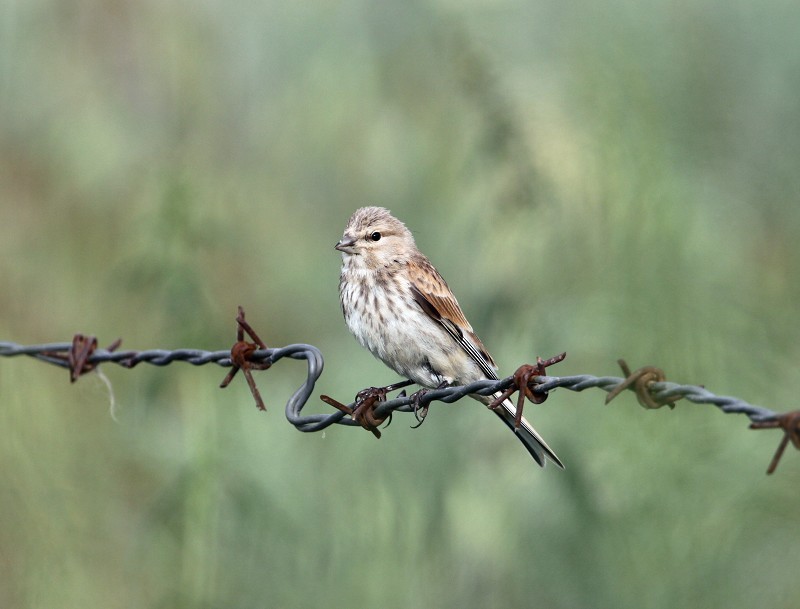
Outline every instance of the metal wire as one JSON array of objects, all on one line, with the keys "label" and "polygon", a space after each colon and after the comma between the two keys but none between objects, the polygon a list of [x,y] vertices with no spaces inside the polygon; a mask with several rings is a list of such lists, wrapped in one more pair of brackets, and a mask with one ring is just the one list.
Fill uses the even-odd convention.
[{"label": "metal wire", "polygon": [[[685,398],[694,403],[716,405],[722,412],[746,414],[754,423],[774,419],[778,414],[764,407],[750,404],[738,398],[726,396],[719,396],[702,387],[668,382],[660,382],[652,384],[654,398],[658,401],[676,397]],[[582,375],[561,377],[549,376],[536,376],[537,391],[549,393],[559,388],[577,392],[595,388],[609,392],[626,380],[622,377]],[[423,407],[434,401],[449,403],[456,401],[469,394],[490,395],[508,388],[513,384],[513,377],[508,377],[498,381],[478,381],[465,386],[448,387],[429,391],[419,399],[419,406]],[[376,415],[384,415],[394,411],[412,411],[414,402],[409,396],[385,401],[376,410]]]},{"label": "metal wire", "polygon": [[[315,346],[304,344],[294,344],[281,348],[260,349],[251,354],[249,359],[254,362],[268,362],[272,364],[286,357],[299,360],[305,360],[307,364],[307,378],[288,400],[286,406],[286,416],[290,423],[300,430],[306,432],[317,431],[336,423],[347,425],[358,425],[354,420],[344,418],[344,413],[338,413],[301,416],[301,411],[312,395],[316,381],[322,373],[324,361],[321,353]],[[95,349],[86,361],[93,365],[104,363],[112,363],[129,368],[141,363],[145,363],[157,366],[165,366],[175,362],[184,362],[197,366],[209,364],[216,364],[221,367],[232,367],[231,351],[208,351],[192,349],[129,351],[110,351],[106,349]],[[28,356],[55,365],[66,368],[70,367],[67,355],[72,347],[72,343],[54,343],[26,346],[10,342],[0,342],[0,357]]]},{"label": "metal wire", "polygon": [[[324,362],[322,354],[316,347],[306,344],[295,344],[280,348],[259,349],[250,356],[251,361],[275,363],[284,358],[307,361],[307,379],[287,401],[285,412],[287,420],[300,431],[307,432],[319,431],[335,424],[355,426],[359,424],[341,411],[325,414],[301,415],[302,410],[312,396],[316,382],[322,373]],[[192,349],[129,351],[112,351],[96,348],[87,359],[90,364],[112,363],[131,368],[141,362],[162,367],[175,362],[184,362],[197,366],[213,363],[223,367],[232,366],[230,351],[207,351]],[[650,388],[656,401],[667,401],[671,398],[680,397],[699,404],[712,404],[723,412],[744,414],[754,422],[762,422],[776,419],[777,413],[764,407],[752,405],[738,398],[717,395],[702,387],[665,382],[651,383]],[[386,416],[396,411],[409,412],[427,407],[434,401],[451,403],[471,394],[489,395],[508,389],[514,382],[512,376],[496,381],[477,381],[468,385],[447,387],[428,391],[417,397],[403,395],[380,403],[375,409],[376,416]],[[563,377],[547,376],[535,376],[537,392],[551,392],[559,388],[577,392],[595,388],[610,392],[627,379],[609,376],[576,375]],[[66,357],[72,347],[71,343],[57,343],[23,346],[12,342],[0,342],[0,357],[27,356],[62,367],[70,367]],[[348,404],[355,409],[356,402]]]},{"label": "metal wire", "polygon": [[[220,386],[227,387],[239,369],[243,372],[258,408],[265,409],[260,393],[252,375],[254,371],[266,370],[283,358],[306,360],[307,378],[286,402],[285,417],[300,432],[316,432],[335,424],[364,427],[380,438],[378,427],[394,412],[414,412],[420,423],[433,401],[452,403],[470,394],[491,395],[501,393],[501,400],[518,390],[537,404],[558,388],[579,392],[597,387],[609,393],[606,402],[626,389],[634,391],[639,402],[645,408],[673,407],[676,400],[683,398],[698,404],[712,404],[725,413],[745,414],[751,420],[750,429],[783,429],[784,435],[767,470],[767,474],[773,474],[789,442],[800,450],[800,410],[778,413],[733,397],[716,395],[701,386],[683,385],[665,381],[663,371],[649,365],[632,373],[623,359],[619,363],[626,377],[580,375],[565,377],[544,376],[547,366],[561,361],[565,354],[546,360],[537,359],[537,366],[523,365],[512,376],[496,381],[478,381],[467,385],[424,390],[408,396],[404,392],[392,399],[386,399],[386,388],[361,391],[354,402],[346,405],[326,396],[320,398],[337,409],[334,413],[303,415],[302,410],[312,396],[316,382],[323,370],[323,356],[316,347],[306,344],[295,344],[280,348],[261,348],[264,344],[244,318],[244,312],[240,306],[237,321],[237,341],[230,351],[207,351],[191,349],[131,351],[117,351],[120,341],[100,350],[94,337],[76,334],[72,342],[24,346],[11,342],[0,342],[0,357],[26,356],[69,369],[72,382],[102,363],[112,363],[131,368],[142,362],[163,367],[179,360],[197,366],[213,363],[231,369]],[[255,342],[244,341],[245,334]]]}]

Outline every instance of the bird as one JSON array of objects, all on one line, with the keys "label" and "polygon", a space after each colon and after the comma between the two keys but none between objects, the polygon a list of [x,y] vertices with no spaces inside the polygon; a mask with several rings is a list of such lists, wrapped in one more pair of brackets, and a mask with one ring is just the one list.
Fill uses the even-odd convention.
[{"label": "bird", "polygon": [[[357,209],[350,218],[340,239],[334,247],[342,256],[339,286],[340,304],[347,327],[360,344],[400,376],[428,389],[468,384],[478,380],[497,380],[497,365],[467,320],[456,298],[437,269],[417,247],[413,235],[407,226],[383,207],[370,206]],[[516,434],[535,461],[544,468],[547,459],[564,468],[559,458],[524,417],[516,427],[517,409],[508,398],[492,411]],[[499,391],[492,396],[470,395],[487,406],[500,396]]]}]

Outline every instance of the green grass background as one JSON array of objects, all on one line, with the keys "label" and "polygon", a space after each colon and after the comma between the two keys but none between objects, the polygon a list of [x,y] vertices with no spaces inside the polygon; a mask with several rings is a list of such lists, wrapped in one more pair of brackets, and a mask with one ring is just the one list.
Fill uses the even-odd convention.
[{"label": "green grass background", "polygon": [[[95,334],[105,345],[121,335],[124,348],[226,348],[233,342],[237,304],[270,345],[311,342],[327,357],[317,390],[347,401],[360,388],[397,379],[350,338],[337,305],[339,255],[331,249],[353,209],[366,204],[385,204],[413,229],[418,243],[443,273],[505,374],[538,355],[570,354],[553,374],[618,374],[615,359],[661,366],[671,378],[780,410],[797,408],[800,277],[800,4],[782,0],[623,1],[328,2],[99,0],[1,0],[0,5],[0,339],[31,343],[69,340],[75,332]],[[781,434],[747,431],[747,419],[683,402],[673,411],[644,412],[629,395],[604,408],[602,392],[556,392],[530,415],[568,467],[535,469],[517,442],[474,401],[434,407],[423,428],[410,430],[411,417],[399,415],[380,441],[351,427],[300,435],[284,420],[282,406],[304,377],[304,364],[287,360],[256,376],[270,411],[257,413],[242,378],[224,392],[216,388],[225,372],[215,367],[105,368],[117,399],[115,422],[104,385],[92,374],[70,386],[66,371],[25,359],[2,359],[0,374],[0,606],[9,608],[492,607],[613,608],[796,608],[799,555],[800,459],[791,447],[774,477],[763,475]],[[329,410],[314,398],[308,411]]]}]

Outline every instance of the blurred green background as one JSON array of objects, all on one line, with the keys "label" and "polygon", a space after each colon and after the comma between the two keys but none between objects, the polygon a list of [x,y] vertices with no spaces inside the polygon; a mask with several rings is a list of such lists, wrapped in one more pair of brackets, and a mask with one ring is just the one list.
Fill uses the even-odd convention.
[{"label": "blurred green background", "polygon": [[[340,316],[337,293],[339,254],[332,249],[353,209],[366,204],[385,204],[412,228],[419,244],[443,273],[506,375],[538,355],[570,354],[553,374],[618,374],[615,360],[662,366],[670,377],[782,411],[797,408],[800,193],[800,3],[787,1],[363,2],[1,0],[0,28],[0,340],[32,343],[70,340],[75,331],[93,334],[105,345],[121,335],[124,348],[226,348],[233,342],[238,304],[269,345],[313,342],[327,358],[317,390],[347,401],[361,388],[397,380],[350,337]],[[2,359],[0,374],[0,606],[9,608],[490,607],[620,608],[705,607],[797,608],[800,460],[791,448],[773,477],[763,475],[781,433],[747,431],[747,419],[683,402],[673,411],[644,412],[629,395],[604,408],[602,392],[556,392],[530,416],[568,467],[536,469],[522,448],[476,401],[435,407],[420,430],[400,414],[379,442],[361,430],[338,427],[319,434],[299,434],[284,420],[282,406],[304,377],[304,363],[285,360],[257,377],[269,411],[258,413],[242,378],[221,392],[222,368],[104,368],[116,395],[116,422],[110,414],[108,390],[94,374],[71,386],[66,371],[25,359]],[[330,410],[315,398],[308,411]]]}]

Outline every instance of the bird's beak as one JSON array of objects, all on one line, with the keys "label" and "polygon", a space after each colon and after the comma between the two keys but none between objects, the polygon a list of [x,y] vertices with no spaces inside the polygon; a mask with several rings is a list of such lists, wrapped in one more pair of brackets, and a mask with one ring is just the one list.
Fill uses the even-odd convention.
[{"label": "bird's beak", "polygon": [[352,254],[355,253],[354,244],[355,246],[355,240],[351,238],[344,238],[337,243],[334,248],[340,252]]}]

